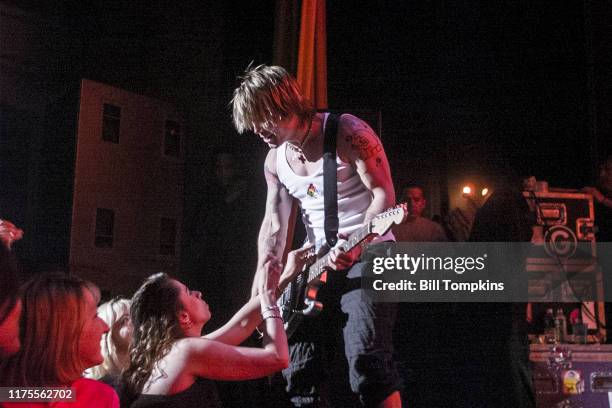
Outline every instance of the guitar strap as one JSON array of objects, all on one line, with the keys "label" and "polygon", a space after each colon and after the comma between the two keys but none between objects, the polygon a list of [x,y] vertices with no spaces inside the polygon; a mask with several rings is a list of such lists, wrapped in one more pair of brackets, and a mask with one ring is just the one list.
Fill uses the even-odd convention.
[{"label": "guitar strap", "polygon": [[337,174],[336,151],[336,144],[339,114],[329,113],[325,126],[323,156],[324,160],[323,164],[324,176],[324,226],[326,241],[331,248],[338,242],[338,231],[339,225],[337,195]]}]

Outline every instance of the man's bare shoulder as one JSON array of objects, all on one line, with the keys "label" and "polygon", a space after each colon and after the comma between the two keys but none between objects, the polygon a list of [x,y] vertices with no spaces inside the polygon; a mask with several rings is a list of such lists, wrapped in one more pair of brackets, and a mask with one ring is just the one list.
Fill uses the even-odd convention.
[{"label": "man's bare shoulder", "polygon": [[273,148],[268,151],[264,163],[264,170],[269,173],[276,175],[277,173],[277,167],[276,163],[277,159],[277,154],[278,148]]},{"label": "man's bare shoulder", "polygon": [[340,116],[339,121],[339,135],[348,135],[356,133],[360,131],[367,131],[375,134],[369,125],[363,120],[349,113],[345,113]]},{"label": "man's bare shoulder", "polygon": [[350,114],[343,114],[340,118],[339,125],[337,145],[338,152],[343,160],[349,159],[351,161],[360,159],[365,161],[375,156],[383,150],[382,145],[377,135],[365,121]]}]

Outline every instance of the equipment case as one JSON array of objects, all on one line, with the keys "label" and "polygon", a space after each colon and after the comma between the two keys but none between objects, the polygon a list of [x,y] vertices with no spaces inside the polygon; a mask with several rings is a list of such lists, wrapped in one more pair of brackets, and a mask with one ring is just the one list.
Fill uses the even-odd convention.
[{"label": "equipment case", "polygon": [[582,345],[564,344],[552,345],[532,344],[530,358],[532,365],[533,378],[538,408],[612,408],[612,345]]}]

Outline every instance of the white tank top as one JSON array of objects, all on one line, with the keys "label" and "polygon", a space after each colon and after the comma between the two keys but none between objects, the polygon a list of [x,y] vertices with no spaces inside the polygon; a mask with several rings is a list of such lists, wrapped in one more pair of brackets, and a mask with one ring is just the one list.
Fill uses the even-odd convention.
[{"label": "white tank top", "polygon": [[[291,196],[297,199],[301,208],[303,222],[305,226],[309,242],[316,243],[318,248],[325,241],[324,222],[324,198],[323,161],[322,157],[317,163],[318,169],[314,175],[306,176],[297,175],[290,167],[286,157],[287,142],[278,147],[276,160],[278,177]],[[339,233],[349,235],[362,225],[366,211],[372,200],[372,196],[353,167],[348,163],[343,162],[336,154],[337,172],[337,186]],[[326,112],[323,126],[325,130],[328,115]]]}]

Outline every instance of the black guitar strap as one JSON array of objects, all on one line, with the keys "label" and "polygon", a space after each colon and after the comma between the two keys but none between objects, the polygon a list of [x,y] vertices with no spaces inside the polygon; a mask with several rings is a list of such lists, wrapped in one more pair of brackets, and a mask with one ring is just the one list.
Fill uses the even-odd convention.
[{"label": "black guitar strap", "polygon": [[323,165],[324,175],[324,227],[326,239],[329,246],[332,247],[338,242],[338,229],[339,225],[337,195],[337,174],[336,151],[336,144],[339,114],[333,114],[329,113],[325,126],[323,155],[324,161]]}]

